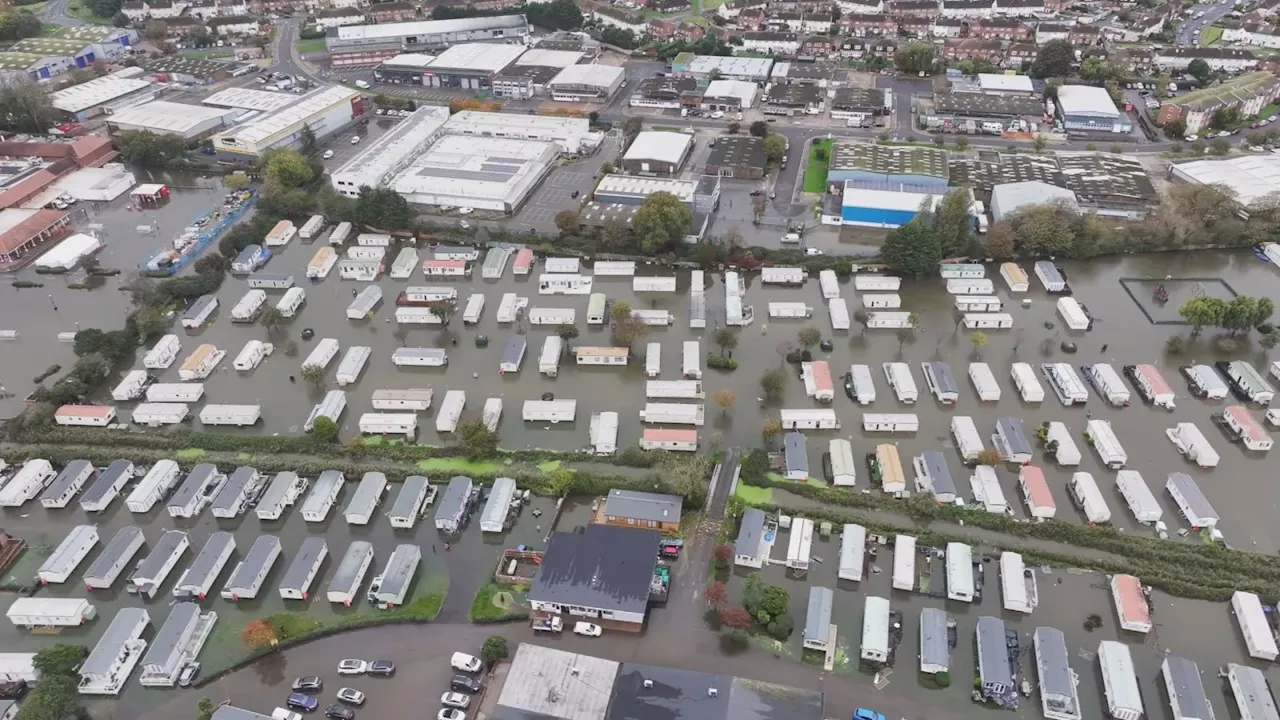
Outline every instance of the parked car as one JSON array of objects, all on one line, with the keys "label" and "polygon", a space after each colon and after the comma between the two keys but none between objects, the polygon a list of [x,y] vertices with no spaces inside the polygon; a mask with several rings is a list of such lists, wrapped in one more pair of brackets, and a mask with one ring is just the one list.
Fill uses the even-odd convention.
[{"label": "parked car", "polygon": [[380,660],[376,660],[371,662],[367,671],[368,675],[385,676],[389,676],[394,674],[396,669],[394,663],[390,661]]},{"label": "parked car", "polygon": [[293,693],[288,696],[286,703],[287,707],[291,709],[306,712],[314,711],[318,706],[318,699],[313,696],[297,693]]},{"label": "parked car", "polygon": [[358,659],[343,659],[338,664],[338,673],[341,675],[361,675],[368,671],[369,664],[367,661]]},{"label": "parked car", "polygon": [[353,136],[350,141],[350,144],[354,145],[359,143],[360,141],[360,137],[358,136]]},{"label": "parked car", "polygon": [[466,713],[460,710],[451,708],[444,708],[439,710],[437,716],[437,720],[466,720]]},{"label": "parked car", "polygon": [[595,624],[584,622],[576,622],[574,628],[574,633],[577,634],[590,637],[599,637],[602,633],[601,627]]},{"label": "parked car", "polygon": [[459,671],[472,673],[479,672],[482,668],[482,663],[480,659],[474,656],[464,653],[456,652],[452,654],[451,663],[452,668]]},{"label": "parked car", "polygon": [[322,690],[323,684],[321,678],[314,676],[296,678],[292,685],[292,689],[297,692],[312,692]]},{"label": "parked car", "polygon": [[334,151],[331,149],[324,151],[322,158],[328,160],[326,159],[331,159],[334,155]]},{"label": "parked car", "polygon": [[574,199],[578,198],[581,192],[577,190],[573,190],[571,194],[571,198]]},{"label": "parked car", "polygon": [[450,687],[455,691],[473,694],[478,693],[481,688],[480,682],[476,678],[465,675],[454,675],[451,680]]},{"label": "parked car", "polygon": [[325,709],[325,717],[334,720],[354,720],[355,714],[353,710],[343,705],[334,704],[329,706]]},{"label": "parked car", "polygon": [[471,697],[462,693],[454,692],[447,692],[441,695],[441,704],[447,707],[459,708],[464,710],[469,707]]},{"label": "parked car", "polygon": [[189,687],[192,682],[198,674],[201,668],[201,663],[193,661],[182,668],[179,677],[179,686],[184,687]]},{"label": "parked car", "polygon": [[347,687],[343,687],[337,693],[337,699],[342,702],[352,705],[359,706],[364,704],[366,697],[363,692]]}]

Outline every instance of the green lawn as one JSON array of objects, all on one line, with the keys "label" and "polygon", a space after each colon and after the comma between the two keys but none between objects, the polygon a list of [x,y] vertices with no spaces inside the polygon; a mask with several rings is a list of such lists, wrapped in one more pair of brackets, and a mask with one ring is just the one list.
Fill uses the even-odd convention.
[{"label": "green lawn", "polygon": [[1223,28],[1216,26],[1210,26],[1201,33],[1200,40],[1200,45],[1207,46],[1219,42],[1223,33]]},{"label": "green lawn", "polygon": [[194,59],[217,59],[230,57],[234,54],[234,50],[230,48],[214,48],[200,50],[184,51],[179,54],[183,57]]},{"label": "green lawn", "polygon": [[[825,139],[816,141],[811,145],[807,164],[805,170],[802,188],[804,192],[821,194],[825,192],[828,172],[828,163],[833,145],[833,140]],[[818,159],[818,149],[824,150],[824,159]]]},{"label": "green lawn", "polygon": [[325,38],[313,38],[315,39],[298,40],[296,45],[298,52],[302,54],[313,53],[326,52],[327,48]]},{"label": "green lawn", "polygon": [[738,486],[735,491],[735,495],[748,505],[767,504],[773,504],[773,489],[768,487],[761,487],[749,485],[739,482]]},{"label": "green lawn", "polygon": [[176,456],[178,460],[192,460],[202,458],[205,454],[205,450],[198,448],[188,448],[177,451]]},{"label": "green lawn", "polygon": [[724,3],[726,0],[693,0],[691,6],[694,13],[706,12],[714,10]]},{"label": "green lawn", "polygon": [[67,6],[67,14],[89,23],[104,25],[111,25],[111,18],[103,18],[96,15],[86,6],[76,4],[71,4]]},{"label": "green lawn", "polygon": [[417,465],[418,469],[424,472],[437,471],[482,474],[491,474],[499,472],[503,466],[495,462],[476,462],[460,457],[450,457],[446,458],[435,458],[418,461]]}]

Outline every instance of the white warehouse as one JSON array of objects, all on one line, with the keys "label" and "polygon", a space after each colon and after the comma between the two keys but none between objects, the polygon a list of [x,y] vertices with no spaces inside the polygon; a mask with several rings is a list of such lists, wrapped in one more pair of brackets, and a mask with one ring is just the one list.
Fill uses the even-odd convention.
[{"label": "white warehouse", "polygon": [[408,167],[390,182],[390,187],[411,203],[421,205],[463,207],[511,213],[525,200],[550,170],[559,153],[559,145],[551,142],[506,138],[446,135],[416,156]]},{"label": "white warehouse", "polygon": [[352,198],[357,197],[361,186],[379,187],[389,182],[392,177],[407,166],[428,146],[440,137],[449,115],[448,108],[441,106],[423,106],[407,118],[400,121],[393,129],[372,142],[332,174],[331,181],[334,188],[341,195]]}]

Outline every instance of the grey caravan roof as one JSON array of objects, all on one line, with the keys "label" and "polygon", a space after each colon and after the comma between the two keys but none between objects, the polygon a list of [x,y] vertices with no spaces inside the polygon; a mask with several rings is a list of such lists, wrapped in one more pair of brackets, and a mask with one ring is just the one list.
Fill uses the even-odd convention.
[{"label": "grey caravan roof", "polygon": [[1034,269],[1037,274],[1041,274],[1048,282],[1055,282],[1060,283],[1065,281],[1058,269],[1052,262],[1045,260],[1035,262]]},{"label": "grey caravan roof", "polygon": [[245,491],[248,485],[257,473],[255,468],[244,466],[238,468],[232,473],[215,498],[212,504],[213,509],[229,510],[241,502],[240,497]]},{"label": "grey caravan roof", "polygon": [[804,435],[799,432],[792,432],[784,435],[784,456],[787,469],[799,471],[808,472],[807,443]]},{"label": "grey caravan roof", "polygon": [[346,507],[346,512],[361,512],[370,513],[376,505],[378,499],[387,486],[387,480],[385,474],[378,472],[365,472],[362,478]]},{"label": "grey caravan roof", "polygon": [[371,543],[364,541],[353,541],[337,567],[329,586],[332,589],[351,592],[355,590],[355,583],[360,579],[358,572],[364,563],[364,558],[372,549]]},{"label": "grey caravan roof", "polygon": [[1237,705],[1247,710],[1242,716],[1255,720],[1275,720],[1280,717],[1263,672],[1253,667],[1228,662],[1227,668],[1230,673],[1234,673],[1240,692],[1234,693]]},{"label": "grey caravan roof", "polygon": [[217,474],[217,469],[215,465],[207,463],[200,463],[193,467],[176,491],[169,499],[167,506],[172,507],[186,507],[194,500],[203,489],[209,478]]},{"label": "grey caravan roof", "polygon": [[1038,658],[1039,683],[1041,692],[1046,698],[1052,708],[1067,711],[1080,711],[1074,701],[1069,700],[1070,704],[1062,704],[1062,698],[1073,699],[1076,694],[1072,671],[1069,666],[1068,653],[1063,633],[1055,628],[1047,627],[1037,627],[1034,632],[1035,647]]},{"label": "grey caravan roof", "polygon": [[437,507],[434,519],[459,519],[465,510],[467,501],[472,488],[472,480],[464,476],[455,476],[450,481]]},{"label": "grey caravan roof", "polygon": [[481,517],[481,523],[504,523],[511,503],[517,489],[515,479],[499,476],[493,483]]},{"label": "grey caravan roof", "polygon": [[187,537],[186,532],[171,530],[163,533],[152,549],[150,553],[135,570],[134,577],[150,580],[155,578],[157,574]]},{"label": "grey caravan roof", "polygon": [[98,578],[104,578],[116,563],[127,553],[132,554],[137,549],[129,550],[135,540],[143,536],[143,531],[135,526],[126,526],[119,530],[108,543],[103,551],[95,560],[85,573],[85,579]]},{"label": "grey caravan roof", "polygon": [[135,637],[134,632],[139,622],[147,619],[148,614],[145,609],[137,607],[125,607],[118,612],[100,639],[79,669],[81,676],[106,675],[114,669],[121,650],[125,643]]},{"label": "grey caravan roof", "polygon": [[1185,473],[1176,472],[1169,474],[1168,481],[1178,488],[1180,494],[1184,501],[1195,513],[1200,518],[1219,518],[1217,512],[1209,502],[1191,476]]},{"label": "grey caravan roof", "polygon": [[59,571],[65,566],[70,564],[72,559],[70,555],[74,550],[78,549],[80,536],[87,535],[92,532],[96,532],[95,526],[89,525],[79,525],[74,528],[59,544],[52,555],[50,555],[40,567],[40,571]]},{"label": "grey caravan roof", "polygon": [[921,659],[923,663],[945,667],[949,666],[949,654],[950,650],[947,627],[947,614],[939,608],[927,607],[922,609],[920,619],[921,646],[920,647]]},{"label": "grey caravan roof", "polygon": [[705,323],[707,314],[706,305],[706,299],[705,295],[700,294],[690,296],[689,318],[691,322],[699,320]]},{"label": "grey caravan roof", "polygon": [[1006,647],[1005,624],[1001,619],[990,616],[980,616],[977,621],[976,634],[980,641],[978,645],[978,664],[979,674],[983,684],[1000,684],[1008,688],[1013,687],[1013,679]]},{"label": "grey caravan roof", "polygon": [[400,491],[393,503],[388,515],[390,517],[409,517],[415,510],[420,495],[429,485],[429,479],[419,475],[407,476],[401,485]]},{"label": "grey caravan roof", "polygon": [[[1176,695],[1176,701],[1180,709],[1182,718],[1194,718],[1198,720],[1210,720],[1214,716],[1205,693],[1197,664],[1190,660],[1177,656],[1166,656],[1164,663],[1164,670],[1167,680],[1166,686],[1172,686],[1171,693]],[[1175,699],[1171,697],[1171,702]]]},{"label": "grey caravan roof", "polygon": [[250,244],[240,251],[233,262],[237,264],[248,261],[254,258],[260,253],[262,252],[262,248],[256,244]]},{"label": "grey caravan roof", "polygon": [[757,508],[747,508],[742,515],[739,532],[735,544],[735,554],[752,557],[756,557],[758,553],[763,534],[766,517],[765,512]]},{"label": "grey caravan roof", "polygon": [[516,364],[520,362],[527,346],[527,340],[522,336],[514,336],[508,339],[504,347],[503,354],[501,360],[501,364]]},{"label": "grey caravan roof", "polygon": [[220,531],[211,534],[208,540],[186,573],[184,585],[202,585],[211,573],[219,572],[222,568],[221,556],[228,546],[234,547],[235,542],[234,537],[230,532]]},{"label": "grey caravan roof", "polygon": [[184,314],[182,319],[195,319],[205,312],[209,305],[216,302],[216,297],[213,295],[203,295],[196,299]]},{"label": "grey caravan roof", "polygon": [[258,506],[271,507],[282,502],[289,491],[298,478],[297,473],[290,471],[283,471],[275,475],[259,501]]},{"label": "grey caravan roof", "polygon": [[302,508],[303,513],[318,509],[331,494],[333,486],[340,485],[345,481],[345,477],[339,472],[334,470],[326,470],[321,473],[314,484],[310,493],[304,502]]},{"label": "grey caravan roof", "polygon": [[119,480],[122,475],[133,472],[133,464],[130,460],[117,459],[101,470],[96,480],[84,492],[79,501],[83,504],[87,503],[93,505],[103,500],[111,490],[112,486]]},{"label": "grey caravan roof", "polygon": [[281,588],[292,589],[300,589],[310,574],[317,557],[328,550],[326,542],[323,537],[309,537],[303,542],[281,581]]},{"label": "grey caravan roof", "polygon": [[936,450],[928,450],[921,453],[921,460],[927,469],[933,488],[934,494],[957,494],[956,486],[942,453]]},{"label": "grey caravan roof", "polygon": [[184,650],[186,633],[194,618],[200,615],[200,608],[195,602],[180,602],[173,605],[171,612],[155,636],[142,660],[143,665],[156,665],[164,667],[170,666],[179,654]]},{"label": "grey caravan roof", "polygon": [[256,578],[263,566],[267,564],[279,550],[281,545],[278,537],[271,535],[264,535],[257,538],[243,558],[241,562],[226,583],[226,587],[231,589],[248,587]]},{"label": "grey caravan roof", "polygon": [[682,512],[682,497],[674,495],[615,489],[611,489],[605,501],[603,514],[607,516],[631,518],[638,520],[665,523],[679,523]]},{"label": "grey caravan roof", "polygon": [[806,619],[803,634],[804,640],[820,640],[825,642],[829,632],[834,599],[834,591],[828,587],[811,586],[808,599]]},{"label": "grey caravan roof", "polygon": [[74,483],[76,478],[83,472],[85,467],[92,469],[92,465],[88,460],[78,459],[68,463],[56,477],[54,481],[42,495],[41,499],[53,499],[61,497]]},{"label": "grey caravan roof", "polygon": [[411,582],[421,558],[421,551],[418,546],[411,544],[400,544],[392,553],[382,574],[382,579],[378,592],[396,595]]},{"label": "grey caravan roof", "polygon": [[1033,453],[1033,449],[1027,438],[1022,420],[1015,417],[1006,416],[997,419],[997,430],[1005,439],[1011,452],[1018,454]]},{"label": "grey caravan roof", "polygon": [[935,384],[939,392],[948,393],[958,393],[959,389],[954,376],[949,366],[946,362],[936,361],[927,362],[931,369]]}]

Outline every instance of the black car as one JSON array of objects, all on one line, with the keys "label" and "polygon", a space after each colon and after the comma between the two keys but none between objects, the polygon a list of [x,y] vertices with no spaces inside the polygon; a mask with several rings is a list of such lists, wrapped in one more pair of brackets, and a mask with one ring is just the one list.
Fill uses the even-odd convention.
[{"label": "black car", "polygon": [[378,676],[389,676],[394,674],[396,669],[394,663],[390,661],[375,660],[370,664],[366,674]]},{"label": "black car", "polygon": [[481,685],[478,679],[465,675],[457,674],[452,677],[450,685],[452,690],[474,694],[480,691]]},{"label": "black car", "polygon": [[575,198],[575,199],[579,196],[580,192],[581,191],[575,190],[571,193],[571,198]]},{"label": "black car", "polygon": [[320,677],[313,676],[297,678],[293,683],[291,688],[296,692],[317,692],[323,689],[323,683]]},{"label": "black car", "polygon": [[325,717],[335,720],[354,720],[355,716],[354,711],[349,708],[342,705],[333,704],[327,707],[325,711]]}]

